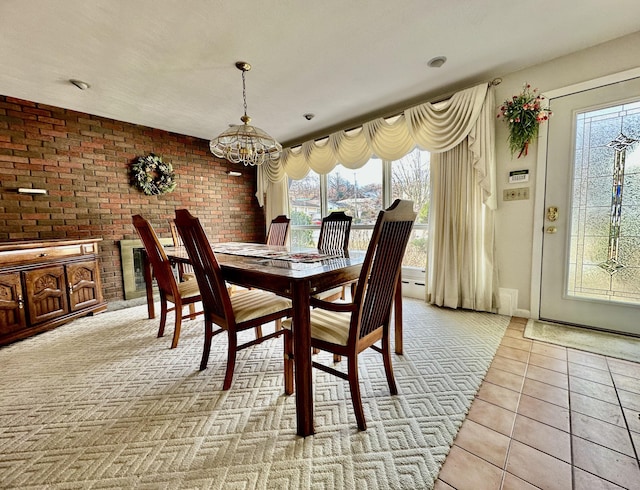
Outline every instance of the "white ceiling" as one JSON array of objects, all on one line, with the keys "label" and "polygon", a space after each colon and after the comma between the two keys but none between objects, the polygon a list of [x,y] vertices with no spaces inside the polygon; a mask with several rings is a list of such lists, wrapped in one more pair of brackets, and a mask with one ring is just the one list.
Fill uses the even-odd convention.
[{"label": "white ceiling", "polygon": [[[243,112],[241,72],[234,67],[237,60],[249,61],[253,69],[246,74],[248,113],[256,125],[287,145],[309,136],[318,136],[419,102],[637,31],[640,8],[639,0],[488,0],[1,0],[0,5],[0,94],[6,95],[207,139],[211,138],[238,121]],[[428,68],[427,61],[442,54],[449,59],[442,68]],[[67,80],[80,78],[91,86],[82,92]],[[302,115],[314,112],[315,118],[308,122]]]}]

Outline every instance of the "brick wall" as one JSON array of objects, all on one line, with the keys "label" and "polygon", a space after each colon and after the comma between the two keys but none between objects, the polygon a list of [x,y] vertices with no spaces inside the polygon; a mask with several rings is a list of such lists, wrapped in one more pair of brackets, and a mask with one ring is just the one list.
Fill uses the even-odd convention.
[{"label": "brick wall", "polygon": [[[159,236],[170,237],[168,222],[177,208],[186,208],[199,217],[212,241],[264,241],[264,215],[255,198],[255,169],[242,168],[243,177],[230,177],[225,172],[233,166],[212,156],[205,140],[13,98],[0,96],[0,241],[34,239],[100,237],[100,255],[104,295],[107,301],[123,299],[123,291],[118,240],[138,238],[131,222],[131,216],[138,213],[149,219]],[[154,153],[173,165],[178,185],[174,192],[158,196],[147,196],[129,184],[129,167],[136,157]],[[47,189],[47,195],[25,195],[16,193],[20,186]]]}]

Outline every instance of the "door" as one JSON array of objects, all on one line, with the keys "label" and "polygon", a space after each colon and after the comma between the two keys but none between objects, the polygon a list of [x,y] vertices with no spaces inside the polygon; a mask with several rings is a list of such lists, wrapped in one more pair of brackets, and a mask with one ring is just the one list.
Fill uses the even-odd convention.
[{"label": "door", "polygon": [[548,126],[547,160],[540,302],[540,319],[640,335],[640,211],[640,77],[570,95],[551,99],[550,106],[553,114]]},{"label": "door", "polygon": [[29,322],[32,326],[56,318],[69,313],[67,296],[64,266],[60,265],[40,268],[24,272],[27,295]]},{"label": "door", "polygon": [[0,273],[0,345],[3,344],[2,340],[7,339],[11,339],[13,334],[26,328],[26,321],[21,279],[19,272]]},{"label": "door", "polygon": [[76,311],[102,302],[102,296],[98,263],[95,260],[80,262],[66,265],[69,294],[69,302],[71,311]]}]

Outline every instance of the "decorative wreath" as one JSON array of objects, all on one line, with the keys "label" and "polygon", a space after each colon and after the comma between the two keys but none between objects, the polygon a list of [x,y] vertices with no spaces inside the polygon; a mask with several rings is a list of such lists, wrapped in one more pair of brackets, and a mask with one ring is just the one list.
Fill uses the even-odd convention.
[{"label": "decorative wreath", "polygon": [[508,126],[509,134],[508,138],[509,146],[512,156],[518,152],[518,159],[523,155],[527,156],[529,144],[538,137],[539,130],[539,126],[546,121],[552,115],[552,111],[542,105],[545,98],[539,93],[537,88],[532,89],[530,84],[524,83],[522,92],[504,101],[497,116],[498,118],[502,118]]},{"label": "decorative wreath", "polygon": [[142,156],[137,158],[131,167],[131,184],[147,195],[158,195],[172,192],[176,187],[175,174],[171,164],[163,162],[161,157],[152,153],[146,156]]}]

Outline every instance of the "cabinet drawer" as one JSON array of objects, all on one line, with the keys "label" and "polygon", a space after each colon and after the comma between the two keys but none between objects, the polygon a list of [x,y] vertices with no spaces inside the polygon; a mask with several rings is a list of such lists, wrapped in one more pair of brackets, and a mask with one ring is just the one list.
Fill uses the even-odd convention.
[{"label": "cabinet drawer", "polygon": [[46,262],[68,257],[79,256],[87,254],[95,254],[95,244],[90,243],[88,244],[78,244],[50,247],[45,247],[20,250],[4,251],[0,252],[0,263],[4,266]]}]

